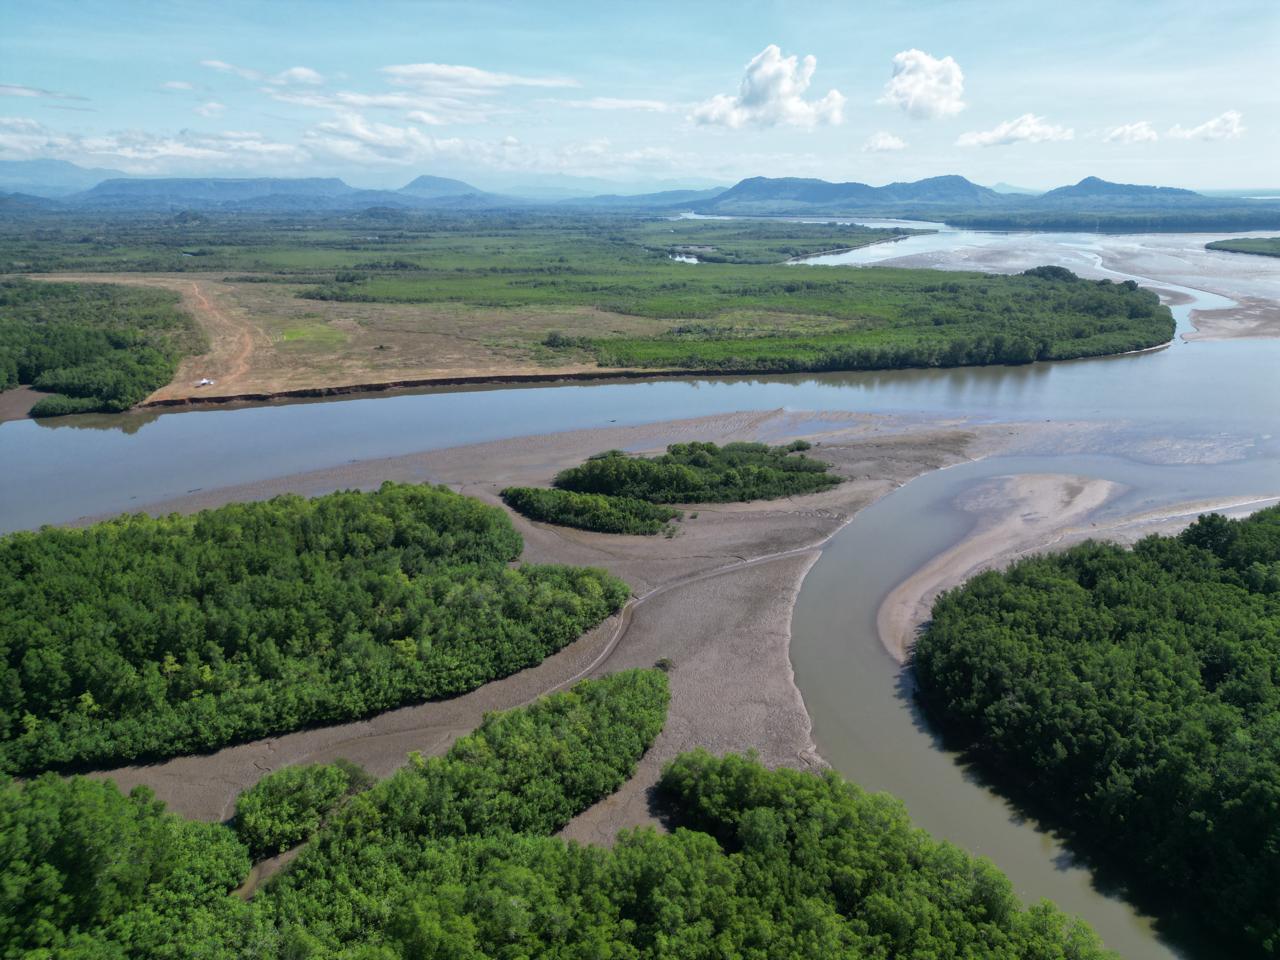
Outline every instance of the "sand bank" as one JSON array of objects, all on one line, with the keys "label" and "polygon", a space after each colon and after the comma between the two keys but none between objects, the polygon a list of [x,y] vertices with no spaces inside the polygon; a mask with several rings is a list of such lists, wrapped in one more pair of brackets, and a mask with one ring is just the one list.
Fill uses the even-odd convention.
[{"label": "sand bank", "polygon": [[[675,538],[609,536],[514,520],[525,541],[524,560],[603,566],[629,582],[637,598],[630,608],[538,665],[460,697],[394,710],[363,721],[312,729],[229,747],[214,753],[101,771],[125,789],[145,783],[176,812],[204,820],[223,820],[231,814],[236,796],[267,773],[286,765],[349,757],[380,777],[391,774],[411,751],[439,755],[460,735],[476,727],[486,711],[514,707],[584,676],[671,659],[672,702],[667,726],[634,779],[618,794],[579,817],[566,832],[571,836],[610,839],[618,828],[656,820],[647,798],[663,761],[696,745],[719,751],[757,748],[768,763],[805,767],[818,763],[803,702],[793,680],[788,650],[791,611],[800,582],[823,544],[854,512],[921,473],[968,459],[971,449],[992,444],[996,432],[854,414],[795,414],[779,411],[734,414],[632,427],[606,428],[523,438],[359,463],[255,484],[199,493],[151,507],[151,511],[190,511],[235,500],[262,498],[286,491],[315,494],[339,488],[374,488],[385,479],[438,482],[495,504],[503,485],[547,483],[557,471],[603,449],[655,450],[688,439],[782,441],[801,435],[819,443],[815,451],[848,480],[833,490],[793,500],[699,507],[679,525]],[[1000,425],[998,443],[1008,442],[1010,425]]]},{"label": "sand bank", "polygon": [[1125,488],[1110,481],[1062,475],[1021,475],[987,480],[960,497],[957,504],[975,515],[974,529],[956,545],[941,553],[889,593],[877,613],[877,630],[889,654],[904,663],[920,627],[927,621],[937,596],[984,570],[1004,568],[1017,559],[1032,553],[1063,548],[1094,538],[1127,544],[1152,534],[1170,535],[1183,529],[1204,512],[1218,512],[1230,516],[1242,516],[1280,501],[1280,497],[1244,498],[1190,501],[1143,513],[1101,522],[1095,520],[1097,511]]},{"label": "sand bank", "polygon": [[1190,341],[1203,340],[1280,338],[1280,302],[1254,297],[1242,297],[1236,306],[1227,309],[1193,311],[1190,318],[1195,330],[1183,335],[1183,339]]},{"label": "sand bank", "polygon": [[900,662],[905,661],[919,624],[925,621],[937,595],[999,561],[1030,549],[1047,547],[1113,497],[1122,487],[1109,481],[1062,475],[1018,475],[982,483],[962,499],[961,506],[977,518],[973,531],[957,545],[938,555],[892,591],[883,602],[877,616],[877,629],[888,652]]}]

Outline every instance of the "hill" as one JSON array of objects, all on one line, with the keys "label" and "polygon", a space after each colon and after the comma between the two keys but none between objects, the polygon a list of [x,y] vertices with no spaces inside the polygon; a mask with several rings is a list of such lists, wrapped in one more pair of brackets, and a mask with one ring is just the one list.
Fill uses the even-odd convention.
[{"label": "hill", "polygon": [[895,182],[879,188],[860,182],[833,183],[824,180],[807,178],[749,178],[698,206],[697,212],[746,215],[778,215],[816,213],[884,212],[887,207],[899,212],[925,207],[942,205],[951,208],[983,207],[1008,202],[1008,198],[958,175],[931,178],[914,182]]},{"label": "hill", "polygon": [[461,181],[423,175],[399,190],[367,190],[355,188],[337,178],[188,178],[110,179],[64,200],[73,208],[104,210],[216,209],[246,212],[298,213],[355,211],[374,207],[413,209],[464,209],[515,206],[523,201],[486,193]]},{"label": "hill", "polygon": [[1216,204],[1220,202],[1187,189],[1141,185],[1113,183],[1090,175],[1073,185],[1060,187],[1043,194],[1034,200],[1036,206],[1055,206],[1087,204],[1091,206],[1103,205],[1136,206],[1197,203]]},{"label": "hill", "polygon": [[85,168],[63,160],[43,158],[39,159],[0,161],[0,192],[14,192],[49,198],[62,197],[91,188],[106,179],[125,179],[128,175],[118,170],[102,168]]},{"label": "hill", "polygon": [[703,190],[681,189],[642,194],[628,195],[608,194],[589,197],[577,197],[560,200],[558,205],[582,208],[592,208],[622,210],[648,210],[666,208],[686,208],[692,204],[713,199],[724,193],[725,188],[717,187]]},{"label": "hill", "polygon": [[954,175],[873,187],[860,182],[836,183],[815,179],[757,177],[746,179],[713,198],[691,206],[702,214],[752,216],[867,216],[944,220],[950,224],[981,229],[1112,230],[1184,230],[1263,229],[1280,226],[1280,205],[1243,198],[1208,197],[1186,189],[1114,183],[1094,177],[1038,195],[999,192]]}]

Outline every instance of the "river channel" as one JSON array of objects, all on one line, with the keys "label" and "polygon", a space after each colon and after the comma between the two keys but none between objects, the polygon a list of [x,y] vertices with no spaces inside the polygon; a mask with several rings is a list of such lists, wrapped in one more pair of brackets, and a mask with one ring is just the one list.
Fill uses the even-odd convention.
[{"label": "river channel", "polygon": [[925,475],[861,512],[833,539],[806,579],[794,614],[792,656],[821,754],[840,772],[871,790],[890,790],[904,800],[917,825],[995,861],[1029,902],[1046,897],[1091,922],[1111,948],[1134,960],[1177,956],[1126,902],[1093,889],[1090,878],[1051,837],[1025,822],[943,750],[913,710],[901,670],[878,641],[875,615],[887,592],[967,533],[973,521],[954,501],[977,482],[1020,473],[1067,473],[1119,481],[1125,492],[1104,509],[1117,516],[1190,500],[1280,495],[1280,340],[1183,341],[1195,311],[1229,308],[1242,297],[1280,301],[1280,261],[1203,251],[1206,235],[987,234],[945,231],[810,261],[826,267],[880,262],[941,268],[1009,270],[1056,262],[1089,277],[1138,278],[1174,300],[1180,337],[1163,349],[1115,358],[1025,366],[740,378],[684,379],[433,392],[244,408],[66,418],[49,424],[26,420],[0,424],[0,533],[141,508],[186,494],[375,458],[515,436],[749,410],[854,411],[982,422],[1087,422],[1068,452],[1046,449],[1033,456],[992,458]]}]

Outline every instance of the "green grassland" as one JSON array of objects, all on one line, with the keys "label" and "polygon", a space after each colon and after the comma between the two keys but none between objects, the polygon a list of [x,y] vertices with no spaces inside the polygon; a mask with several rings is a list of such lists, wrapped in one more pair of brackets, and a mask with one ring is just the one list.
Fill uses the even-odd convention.
[{"label": "green grassland", "polygon": [[672,220],[583,213],[568,215],[503,213],[381,217],[360,215],[328,219],[294,219],[218,216],[181,221],[177,218],[119,218],[108,221],[54,220],[33,231],[28,224],[0,221],[0,273],[75,271],[116,272],[239,272],[322,279],[318,274],[352,271],[371,276],[417,271],[446,274],[462,271],[489,273],[577,271],[608,268],[621,261],[670,263],[669,256],[691,247],[702,248],[701,259],[741,263],[778,263],[793,257],[855,247],[907,235],[914,231],[864,228],[852,224],[775,221]]},{"label": "green grassland", "polygon": [[[1150,348],[1171,339],[1174,320],[1155,295],[1131,283],[1085,282],[1058,268],[1037,269],[1024,276],[787,264],[795,256],[895,239],[902,233],[834,223],[660,219],[614,215],[478,214],[424,217],[391,214],[290,221],[219,219],[188,221],[126,221],[113,231],[71,223],[30,235],[0,226],[0,269],[224,272],[245,287],[274,284],[284,297],[339,304],[426,307],[423,332],[440,333],[439,310],[484,311],[483,334],[453,351],[489,364],[488,343],[535,364],[759,372],[947,366],[1070,359]],[[294,346],[300,363],[327,352],[342,353],[347,338],[335,329],[288,324],[279,341]],[[678,263],[671,256],[686,252],[702,262]]]},{"label": "green grassland", "polygon": [[1242,238],[1210,242],[1206,244],[1206,249],[1260,255],[1265,256],[1280,257],[1280,237],[1268,238]]}]

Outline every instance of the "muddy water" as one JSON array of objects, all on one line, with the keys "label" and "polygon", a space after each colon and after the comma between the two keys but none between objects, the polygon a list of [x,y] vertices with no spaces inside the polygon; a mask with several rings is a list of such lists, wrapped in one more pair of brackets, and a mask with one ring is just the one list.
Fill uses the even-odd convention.
[{"label": "muddy water", "polygon": [[[1097,425],[1058,456],[983,461],[923,477],[863,512],[835,539],[806,580],[795,615],[793,655],[820,749],[833,765],[856,782],[900,795],[920,826],[995,860],[1028,900],[1046,896],[1095,925],[1109,945],[1133,959],[1174,955],[1124,901],[1093,891],[1088,876],[1047,836],[1019,820],[996,796],[970,780],[924,729],[899,688],[900,673],[875,636],[875,611],[886,592],[965,534],[971,519],[952,506],[955,496],[986,477],[1022,472],[1083,474],[1121,481],[1129,492],[1108,509],[1121,511],[1206,497],[1280,494],[1280,341],[1176,342],[1162,350],[1117,358],[1018,367],[658,381],[447,392],[143,416],[67,418],[50,425],[18,420],[0,426],[0,532],[131,509],[193,492],[369,459],[506,437],[746,410],[843,410],[963,418],[984,422],[1084,420]],[[1180,331],[1188,330],[1192,310],[1225,307],[1242,295],[1280,299],[1280,266],[1203,251],[1204,235],[1121,238],[1039,234],[1032,237],[952,231],[843,254],[942,267],[1017,269],[1040,263],[1062,263],[1089,275],[1138,278],[1191,301],[1175,308]]]},{"label": "muddy water", "polygon": [[1023,820],[1005,801],[976,781],[955,755],[943,750],[909,697],[910,676],[888,655],[877,633],[876,614],[887,593],[929,561],[967,536],[975,519],[954,504],[970,488],[990,478],[1025,473],[1068,473],[1120,482],[1127,491],[1104,509],[1100,518],[1130,516],[1173,503],[1280,493],[1280,461],[1270,460],[1214,465],[1155,465],[1102,456],[990,458],[925,475],[861,512],[832,541],[805,579],[793,619],[792,659],[820,753],[835,768],[867,789],[889,791],[903,800],[917,825],[974,853],[989,857],[1008,874],[1019,894],[1029,903],[1048,897],[1066,911],[1085,917],[1109,946],[1128,958],[1165,958],[1177,955],[1123,899],[1094,889],[1089,871],[1077,864],[1052,836]]},{"label": "muddy water", "polygon": [[[1229,442],[1248,445],[1253,452],[1280,452],[1280,430],[1273,433],[1280,404],[1280,341],[1179,342],[1151,353],[1096,360],[1022,366],[657,381],[443,392],[247,408],[0,423],[0,532],[134,509],[198,490],[241,484],[362,460],[520,435],[747,410],[841,410],[962,417],[983,421],[1092,420],[1106,426],[1091,442],[1097,449],[1155,447],[1200,448]],[[1185,329],[1192,304],[1174,309]],[[1197,293],[1204,305],[1221,306],[1221,298]],[[1181,285],[1162,278],[1164,288]]]}]

